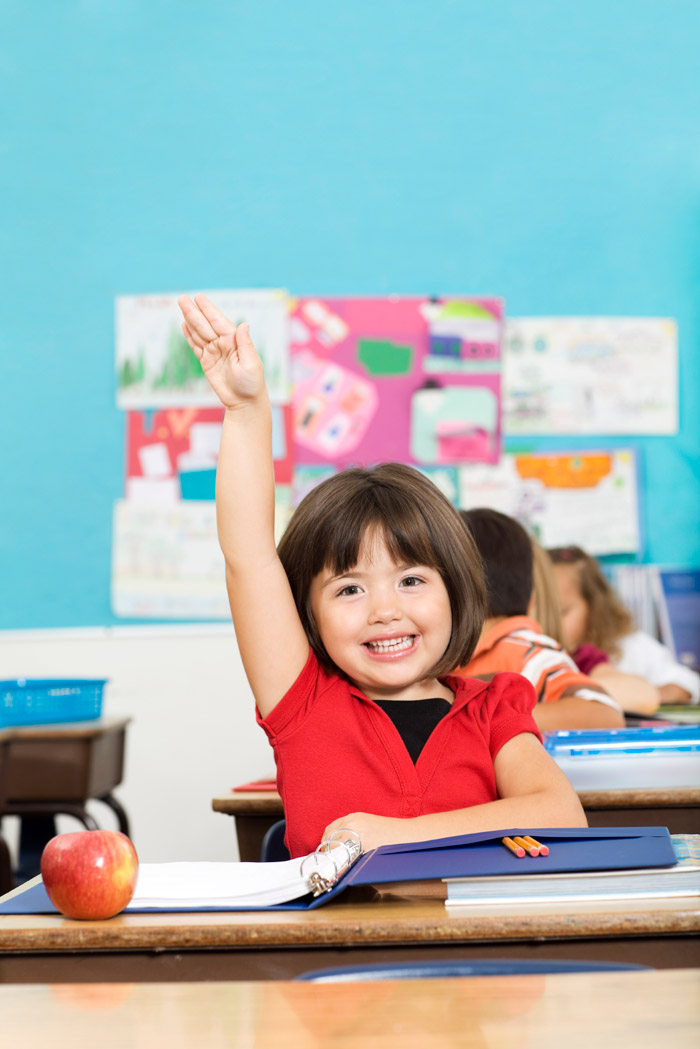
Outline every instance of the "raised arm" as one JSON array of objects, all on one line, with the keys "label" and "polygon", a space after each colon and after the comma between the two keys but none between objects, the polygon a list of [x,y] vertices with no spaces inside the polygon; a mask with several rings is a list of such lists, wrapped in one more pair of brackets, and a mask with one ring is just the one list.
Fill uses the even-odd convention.
[{"label": "raised arm", "polygon": [[308,657],[309,645],[297,613],[287,578],[277,555],[274,536],[274,479],[272,449],[272,418],[263,365],[250,338],[247,323],[236,327],[202,294],[193,300],[183,295],[178,301],[184,317],[183,331],[210,383],[225,409],[216,480],[217,521],[219,540],[225,558],[227,587],[234,626],[243,664],[261,715],[266,716],[294,682]]}]

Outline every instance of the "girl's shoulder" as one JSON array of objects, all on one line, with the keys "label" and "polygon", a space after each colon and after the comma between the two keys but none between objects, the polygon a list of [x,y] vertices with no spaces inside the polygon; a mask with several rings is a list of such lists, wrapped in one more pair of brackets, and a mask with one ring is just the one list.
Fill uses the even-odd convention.
[{"label": "girl's shoulder", "polygon": [[507,707],[519,711],[531,711],[536,698],[533,686],[522,674],[508,671],[503,671],[481,678],[458,676],[451,676],[446,680],[455,695],[454,704],[461,706],[478,701],[480,706],[490,710]]}]

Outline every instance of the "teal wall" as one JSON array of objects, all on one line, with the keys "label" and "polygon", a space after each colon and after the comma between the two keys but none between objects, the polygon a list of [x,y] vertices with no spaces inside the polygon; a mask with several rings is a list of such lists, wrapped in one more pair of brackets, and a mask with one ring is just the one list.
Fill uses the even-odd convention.
[{"label": "teal wall", "polygon": [[[681,429],[677,438],[609,439],[610,446],[633,445],[643,452],[644,560],[700,564],[698,467],[700,395],[700,78],[697,73],[700,6],[696,0],[590,0],[585,4],[556,0],[356,0],[352,3],[179,0],[0,0],[0,161],[3,315],[0,326],[2,461],[0,488],[0,628],[112,624],[109,595],[112,506],[123,488],[123,418],[114,406],[113,303],[115,295],[201,287],[278,286],[315,294],[478,293],[503,295],[509,314],[663,315],[677,318],[680,333]],[[603,441],[565,439],[567,447],[596,447]],[[532,448],[563,443],[538,440]]]}]

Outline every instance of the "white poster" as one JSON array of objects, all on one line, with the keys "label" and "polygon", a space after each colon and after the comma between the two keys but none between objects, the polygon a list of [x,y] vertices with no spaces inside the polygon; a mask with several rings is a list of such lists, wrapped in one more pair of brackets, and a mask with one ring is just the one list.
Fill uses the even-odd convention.
[{"label": "white poster", "polygon": [[[219,406],[219,401],[211,390],[199,363],[182,333],[182,317],[175,294],[118,297],[116,301],[115,322],[117,384],[117,404],[120,409],[134,409],[197,406]],[[267,383],[272,403],[281,404],[290,401],[288,296],[284,290],[212,290],[205,293],[234,324],[249,321],[251,336],[264,362]]]},{"label": "white poster", "polygon": [[634,451],[626,450],[617,451],[556,453],[524,455],[504,455],[498,465],[470,464],[459,467],[459,507],[465,509],[487,506],[516,518],[545,547],[578,545],[593,556],[637,552],[640,544],[636,463]]},{"label": "white poster", "polygon": [[617,434],[638,435],[675,434],[678,430],[678,383],[677,326],[674,320],[657,318],[545,317],[509,319],[505,325],[503,384],[504,433],[511,435],[531,434]]},{"label": "white poster", "polygon": [[115,615],[124,617],[174,619],[228,619],[230,615],[225,583],[224,560],[217,539],[214,501],[184,501],[169,503],[144,503],[125,500],[115,503],[112,568],[112,605]]},{"label": "white poster", "polygon": [[[126,499],[115,503],[112,560],[112,608],[115,615],[128,618],[201,620],[230,619],[230,611],[225,582],[225,566],[217,535],[215,502],[211,500],[141,501]],[[291,515],[291,486],[280,485],[275,490],[275,542],[279,541]]]}]

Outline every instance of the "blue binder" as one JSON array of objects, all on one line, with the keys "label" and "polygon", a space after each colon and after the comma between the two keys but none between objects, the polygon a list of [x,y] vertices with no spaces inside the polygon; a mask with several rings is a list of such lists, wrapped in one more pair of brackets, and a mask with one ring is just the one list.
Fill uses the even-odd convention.
[{"label": "blue binder", "polygon": [[[311,896],[266,908],[218,907],[168,908],[168,911],[243,910],[309,910],[325,905],[351,887],[485,875],[516,875],[664,867],[675,866],[677,859],[668,830],[664,827],[623,827],[615,828],[514,829],[458,836],[422,842],[382,846],[359,857],[330,890],[317,897]],[[0,904],[0,914],[38,914],[57,913],[42,885],[38,884],[25,892]],[[547,857],[517,859],[501,842],[502,837],[529,834],[551,849]],[[166,908],[129,909],[128,913],[162,912]]]},{"label": "blue binder", "polygon": [[655,751],[696,752],[700,750],[700,724],[684,726],[658,726],[616,729],[562,730],[543,734],[545,748],[555,759],[560,754],[595,755],[604,751],[625,754],[638,754]]}]

